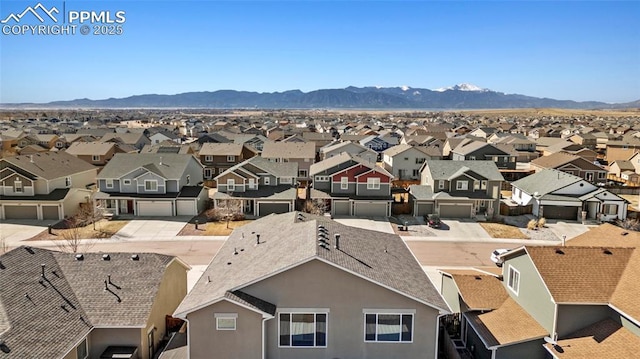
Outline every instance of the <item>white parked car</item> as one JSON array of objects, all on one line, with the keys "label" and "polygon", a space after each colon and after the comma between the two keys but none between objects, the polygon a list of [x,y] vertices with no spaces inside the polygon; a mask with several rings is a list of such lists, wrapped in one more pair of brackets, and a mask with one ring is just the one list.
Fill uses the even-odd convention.
[{"label": "white parked car", "polygon": [[509,251],[509,249],[495,249],[492,253],[490,257],[491,261],[495,263],[498,267],[501,267],[503,263],[502,259],[499,258],[500,255]]}]

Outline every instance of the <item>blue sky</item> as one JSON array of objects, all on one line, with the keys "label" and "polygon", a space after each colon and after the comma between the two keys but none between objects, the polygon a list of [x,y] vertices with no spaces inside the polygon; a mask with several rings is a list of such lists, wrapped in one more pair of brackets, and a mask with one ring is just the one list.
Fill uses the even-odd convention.
[{"label": "blue sky", "polygon": [[[299,89],[304,92],[324,88],[343,88],[349,86],[408,86],[434,89],[465,82],[502,92],[583,101],[627,102],[640,99],[640,2],[590,1],[339,1],[231,2],[203,1],[65,1],[65,10],[126,11],[126,21],[122,26],[123,34],[110,36],[92,35],[0,35],[0,103],[43,102],[81,98],[100,99],[150,93],[171,94],[184,92],[229,89],[265,92]],[[0,18],[37,4],[37,0],[1,1]],[[62,10],[63,1],[41,1],[47,7],[55,6]],[[24,16],[23,23],[36,20]]]}]

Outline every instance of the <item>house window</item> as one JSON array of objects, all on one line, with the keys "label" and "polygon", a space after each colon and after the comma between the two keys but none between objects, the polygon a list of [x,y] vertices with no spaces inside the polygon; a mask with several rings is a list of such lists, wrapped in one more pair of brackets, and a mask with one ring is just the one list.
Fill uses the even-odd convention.
[{"label": "house window", "polygon": [[227,157],[227,162],[234,162],[235,160],[235,156],[231,155],[230,155],[228,156]]},{"label": "house window", "polygon": [[147,191],[157,191],[157,181],[155,180],[145,180],[144,182],[146,192]]},{"label": "house window", "polygon": [[114,186],[113,179],[106,179],[105,182],[105,187],[109,189],[113,188]]},{"label": "house window", "polygon": [[482,180],[481,183],[481,184],[480,188],[482,189],[486,189],[487,187],[487,182],[486,180]]},{"label": "house window", "polygon": [[474,191],[477,190],[481,189],[480,188],[480,181],[474,181]]},{"label": "house window", "polygon": [[304,169],[300,169],[298,175],[298,177],[306,178],[308,175],[308,170]]},{"label": "house window", "polygon": [[213,162],[213,156],[211,155],[206,155],[204,156],[205,162]]},{"label": "house window", "polygon": [[186,184],[189,185],[190,183],[190,175],[187,175],[186,178]]},{"label": "house window", "polygon": [[77,357],[79,359],[84,359],[88,358],[88,347],[86,338],[76,347],[76,351]]},{"label": "house window", "polygon": [[618,205],[614,204],[604,204],[603,207],[603,213],[609,215],[616,215],[618,211]]},{"label": "house window", "polygon": [[65,180],[65,185],[66,187],[70,187],[72,183],[72,182],[70,177],[66,177]]},{"label": "house window", "polygon": [[264,177],[264,184],[266,185],[270,185],[270,177]]},{"label": "house window", "polygon": [[248,178],[248,185],[249,189],[253,189],[257,187],[256,184],[255,180],[254,178],[250,178],[249,180]]},{"label": "house window", "polygon": [[597,177],[599,179],[604,179],[606,175],[606,173],[604,172],[598,172]]},{"label": "house window", "polygon": [[209,168],[205,168],[203,174],[204,172],[204,177],[208,179],[212,177],[212,170]]},{"label": "house window", "polygon": [[329,176],[315,176],[315,181],[320,182],[328,182],[330,178]]},{"label": "house window", "polygon": [[408,157],[404,157],[404,160],[407,161],[410,159]]},{"label": "house window", "polygon": [[99,162],[100,160],[100,156],[98,155],[92,155],[92,161],[95,162]]},{"label": "house window", "polygon": [[292,178],[288,177],[282,177],[280,180],[281,183],[284,184],[291,184],[292,182]]},{"label": "house window", "polygon": [[373,189],[375,190],[380,189],[380,178],[368,178],[367,181],[367,189]]},{"label": "house window", "polygon": [[412,343],[414,314],[390,313],[365,313],[365,342],[385,342]]},{"label": "house window", "polygon": [[327,347],[327,313],[279,313],[279,347]]},{"label": "house window", "polygon": [[20,181],[19,179],[14,181],[14,192],[17,193],[21,193],[23,192],[23,188],[22,181]]},{"label": "house window", "polygon": [[440,189],[444,189],[445,185],[445,181],[444,180],[440,180],[439,182],[438,180],[438,188]]},{"label": "house window", "polygon": [[415,161],[416,164],[421,164],[425,162],[425,158],[416,158]]},{"label": "house window", "polygon": [[236,330],[236,325],[237,313],[215,313],[216,325],[216,330],[230,330],[232,331]]},{"label": "house window", "polygon": [[235,189],[235,180],[233,179],[228,179],[227,182],[227,191],[234,191]]},{"label": "house window", "polygon": [[459,190],[468,190],[468,182],[466,181],[456,181],[456,189]]},{"label": "house window", "polygon": [[413,174],[412,172],[413,177],[418,177],[420,173],[418,169],[413,169]]},{"label": "house window", "polygon": [[341,189],[348,189],[349,184],[348,183],[348,177],[341,177]]},{"label": "house window", "polygon": [[476,160],[476,157],[474,156],[469,156],[469,160]]},{"label": "house window", "polygon": [[508,277],[508,287],[517,295],[518,295],[519,289],[519,279],[520,273],[516,269],[511,266],[509,266]]},{"label": "house window", "polygon": [[123,179],[123,185],[131,185],[131,179]]}]

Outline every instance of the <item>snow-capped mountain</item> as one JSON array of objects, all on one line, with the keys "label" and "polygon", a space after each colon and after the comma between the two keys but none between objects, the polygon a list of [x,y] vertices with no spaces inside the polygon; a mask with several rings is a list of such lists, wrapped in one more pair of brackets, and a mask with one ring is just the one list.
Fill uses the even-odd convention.
[{"label": "snow-capped mountain", "polygon": [[457,85],[444,88],[440,88],[432,90],[433,91],[439,92],[450,91],[450,90],[455,91],[461,91],[482,92],[488,92],[492,90],[490,90],[485,88],[481,88],[475,85],[466,83],[460,83],[462,84],[457,84]]}]

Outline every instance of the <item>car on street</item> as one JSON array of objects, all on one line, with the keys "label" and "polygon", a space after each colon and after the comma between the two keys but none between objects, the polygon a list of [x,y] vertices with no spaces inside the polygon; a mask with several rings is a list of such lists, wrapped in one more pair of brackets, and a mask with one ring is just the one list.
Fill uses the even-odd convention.
[{"label": "car on street", "polygon": [[503,261],[499,256],[509,251],[509,249],[495,249],[492,253],[490,257],[491,261],[497,265],[498,267],[502,267]]}]

